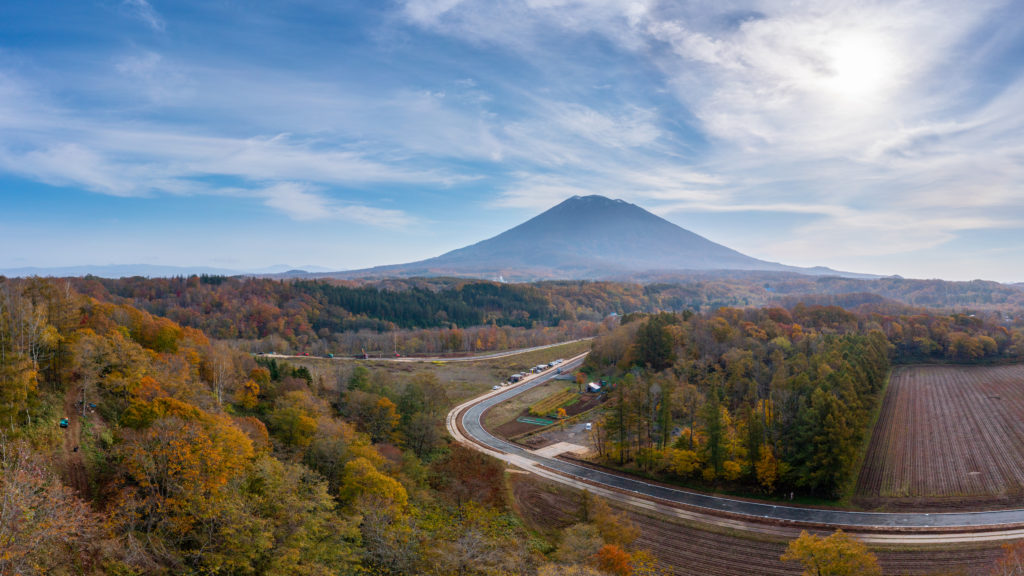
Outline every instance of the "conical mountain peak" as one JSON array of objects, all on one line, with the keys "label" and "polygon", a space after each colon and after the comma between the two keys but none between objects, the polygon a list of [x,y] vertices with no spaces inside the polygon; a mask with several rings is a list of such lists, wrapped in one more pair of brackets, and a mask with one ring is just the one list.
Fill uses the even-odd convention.
[{"label": "conical mountain peak", "polygon": [[345,276],[434,276],[443,275],[524,280],[543,279],[601,279],[656,272],[727,270],[747,270],[800,272],[804,270],[750,257],[693,233],[627,201],[596,195],[571,197],[529,220],[496,236],[424,261],[346,273]]}]

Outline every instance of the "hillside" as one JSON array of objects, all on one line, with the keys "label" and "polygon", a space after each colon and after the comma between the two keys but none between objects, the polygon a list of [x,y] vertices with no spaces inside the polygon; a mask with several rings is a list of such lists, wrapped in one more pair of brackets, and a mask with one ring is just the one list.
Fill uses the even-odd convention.
[{"label": "hillside", "polygon": [[633,204],[596,195],[581,197],[576,195],[531,219],[494,237],[429,259],[411,263],[320,275],[338,278],[373,278],[427,276],[453,276],[520,281],[551,279],[604,279],[645,272],[728,270],[745,270],[791,272],[815,275],[850,275],[823,268],[799,268],[753,258],[684,229]]},{"label": "hillside", "polygon": [[[62,279],[0,280],[0,570],[0,574],[400,574],[451,575],[654,574],[627,519],[594,501],[586,517],[535,535],[525,529],[498,462],[445,443],[442,418],[457,397],[471,393],[459,381],[487,389],[487,378],[439,377],[450,363],[383,369],[379,364],[307,358],[294,362],[244,353],[195,329],[120,301],[99,301],[103,286],[98,279],[80,280],[81,291]],[[821,470],[821,460],[797,450],[812,444],[787,428],[817,438],[824,419],[799,415],[849,414],[843,437],[828,440],[848,451],[863,423],[854,392],[876,387],[890,352],[897,361],[994,362],[1024,358],[1021,332],[971,315],[849,313],[838,308],[796,305],[793,310],[724,308],[700,313],[630,315],[596,342],[591,368],[621,383],[611,404],[625,402],[637,418],[620,449],[631,467],[637,454],[662,454],[643,460],[646,473],[669,471],[686,481],[731,483],[733,487],[755,486],[752,474],[768,465],[775,489],[829,495],[849,468]],[[171,291],[215,310],[234,301],[212,288],[245,288],[242,308],[259,307],[260,288],[290,290],[290,283],[195,278],[163,281]],[[693,444],[650,439],[651,430],[673,430],[673,424],[645,425],[655,415],[688,427]],[[754,427],[765,396],[787,398],[767,427]],[[601,552],[614,553],[628,571],[592,572]],[[746,439],[710,458],[716,430]],[[623,297],[657,287],[614,285],[602,296]],[[158,291],[159,281],[135,279],[131,285],[139,294]],[[779,450],[770,458],[744,447],[770,441]],[[661,388],[655,397],[639,393],[656,387],[634,385],[654,379]],[[666,569],[685,574],[686,565],[668,557]],[[681,399],[682,415],[662,408]],[[602,285],[577,282],[577,293]],[[615,425],[615,419],[603,419],[596,431]],[[740,435],[738,425],[761,433]]]},{"label": "hillside", "polygon": [[1024,290],[992,282],[953,282],[888,278],[868,280],[811,276],[780,272],[738,271],[734,272],[698,272],[650,277],[646,283],[628,282],[550,281],[526,284],[447,278],[390,279],[371,281],[306,280],[280,281],[265,278],[219,277],[102,279],[93,277],[67,280],[76,290],[104,302],[125,303],[225,340],[246,340],[251,351],[288,351],[355,355],[363,350],[424,354],[463,353],[540,345],[598,334],[609,314],[684,310],[707,311],[721,307],[831,305],[900,314],[922,308],[996,314],[1007,325],[1021,325]]},{"label": "hillside", "polygon": [[[627,522],[620,514],[596,510],[583,526],[591,534],[581,551],[572,556],[556,530],[548,536],[531,535],[511,509],[501,462],[444,441],[443,416],[451,406],[450,392],[430,368],[392,374],[337,362],[334,377],[325,380],[320,365],[296,365],[242,353],[195,330],[127,305],[99,302],[54,279],[0,280],[0,575],[145,575],[197,574],[396,575],[400,574],[502,576],[583,572],[603,546],[631,544],[603,527]],[[632,566],[630,552],[617,555]]]}]

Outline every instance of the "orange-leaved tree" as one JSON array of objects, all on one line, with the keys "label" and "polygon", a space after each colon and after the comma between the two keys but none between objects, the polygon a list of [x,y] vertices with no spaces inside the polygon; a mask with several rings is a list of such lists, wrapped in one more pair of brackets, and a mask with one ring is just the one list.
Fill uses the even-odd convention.
[{"label": "orange-leaved tree", "polygon": [[1010,543],[1003,544],[1004,554],[997,562],[995,567],[991,572],[993,576],[1024,576],[1024,540],[1020,540]]},{"label": "orange-leaved tree", "polygon": [[595,556],[596,563],[600,570],[618,576],[630,576],[633,570],[632,565],[632,559],[629,553],[618,546],[613,544],[606,544],[599,549]]},{"label": "orange-leaved tree", "polygon": [[169,398],[160,398],[149,404],[147,412],[155,417],[150,425],[127,434],[120,450],[123,480],[126,486],[123,496],[131,500],[136,509],[128,520],[136,520],[149,532],[155,531],[176,537],[183,537],[199,522],[213,513],[223,498],[228,482],[242,474],[254,455],[252,442],[227,416],[210,414],[190,404]]}]

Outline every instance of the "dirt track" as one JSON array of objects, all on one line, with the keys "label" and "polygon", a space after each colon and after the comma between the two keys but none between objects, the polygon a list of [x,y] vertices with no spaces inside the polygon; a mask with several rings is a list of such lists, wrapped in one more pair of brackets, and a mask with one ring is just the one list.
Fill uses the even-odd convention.
[{"label": "dirt track", "polygon": [[82,421],[81,409],[76,404],[82,393],[80,383],[68,387],[63,404],[64,416],[69,418],[69,426],[64,431],[64,439],[62,448],[63,456],[63,463],[62,470],[64,483],[73,488],[85,497],[88,492],[88,484],[83,457],[80,448]]}]

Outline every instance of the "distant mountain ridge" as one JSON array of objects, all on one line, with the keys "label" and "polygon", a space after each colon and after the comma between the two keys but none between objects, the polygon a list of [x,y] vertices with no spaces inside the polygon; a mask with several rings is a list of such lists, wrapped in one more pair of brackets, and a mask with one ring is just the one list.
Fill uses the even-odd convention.
[{"label": "distant mountain ridge", "polygon": [[519,225],[486,240],[422,261],[356,270],[333,272],[321,267],[307,266],[297,269],[284,265],[271,266],[256,270],[240,270],[203,266],[168,266],[144,264],[0,269],[0,275],[65,277],[90,275],[112,278],[137,276],[152,277],[171,277],[198,274],[232,276],[237,275],[300,278],[378,279],[445,276],[480,279],[523,282],[546,280],[613,280],[643,282],[657,281],[661,278],[697,273],[778,272],[815,276],[837,276],[853,278],[874,278],[878,276],[836,271],[825,267],[801,268],[753,258],[682,228],[634,204],[597,195],[572,197]]},{"label": "distant mountain ridge", "polygon": [[139,276],[144,277],[170,277],[200,275],[213,275],[224,276],[281,274],[290,275],[304,275],[314,272],[326,272],[331,269],[317,266],[302,267],[301,269],[288,265],[276,265],[253,270],[242,270],[204,266],[172,266],[145,264],[120,264],[118,265],[88,265],[53,267],[25,267],[0,269],[0,275],[11,277],[79,277],[89,275],[106,278],[118,278]]},{"label": "distant mountain ridge", "polygon": [[428,259],[411,263],[335,273],[310,275],[340,278],[373,278],[427,276],[451,276],[522,281],[553,279],[576,279],[587,280],[635,277],[642,274],[687,271],[736,270],[790,272],[810,275],[871,276],[839,272],[825,268],[800,268],[753,258],[691,232],[628,202],[593,195],[572,197],[535,217],[492,238]]}]

